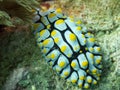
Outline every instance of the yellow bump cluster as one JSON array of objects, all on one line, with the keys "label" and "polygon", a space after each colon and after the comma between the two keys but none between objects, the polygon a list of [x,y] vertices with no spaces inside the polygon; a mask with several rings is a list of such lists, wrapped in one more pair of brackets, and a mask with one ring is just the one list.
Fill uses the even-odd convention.
[{"label": "yellow bump cluster", "polygon": [[52,66],[53,64],[52,60],[49,64]]},{"label": "yellow bump cluster", "polygon": [[92,73],[96,74],[97,70],[98,69],[94,69],[93,68]]},{"label": "yellow bump cluster", "polygon": [[97,47],[97,51],[100,51],[100,47]]},{"label": "yellow bump cluster", "polygon": [[90,79],[87,80],[88,83],[91,83],[92,81],[91,77]]},{"label": "yellow bump cluster", "polygon": [[73,83],[77,83],[75,82],[78,80],[74,79],[70,81]]},{"label": "yellow bump cluster", "polygon": [[43,46],[45,46],[51,41],[49,39],[45,39],[47,40],[43,41],[42,45],[43,43]]},{"label": "yellow bump cluster", "polygon": [[44,53],[48,52],[47,51],[44,47],[43,52]]},{"label": "yellow bump cluster", "polygon": [[101,59],[97,59],[96,62],[98,65],[101,61]]},{"label": "yellow bump cluster", "polygon": [[40,33],[40,36],[43,36],[45,34],[46,30],[42,30]]},{"label": "yellow bump cluster", "polygon": [[71,65],[73,68],[76,67],[76,63],[74,62],[72,62]]},{"label": "yellow bump cluster", "polygon": [[82,38],[86,38],[85,37],[82,33]]},{"label": "yellow bump cluster", "polygon": [[69,36],[69,37],[71,41],[75,41],[76,39],[76,37],[72,32]]},{"label": "yellow bump cluster", "polygon": [[95,38],[89,38],[90,43],[91,42],[95,42]]},{"label": "yellow bump cluster", "polygon": [[67,72],[66,70],[64,73],[65,76],[68,76],[69,74],[68,70]]},{"label": "yellow bump cluster", "polygon": [[56,71],[59,72],[61,70],[58,68],[56,68]]},{"label": "yellow bump cluster", "polygon": [[82,53],[82,50],[80,50],[80,53]]},{"label": "yellow bump cluster", "polygon": [[81,24],[83,22],[79,20],[75,23],[77,24]]},{"label": "yellow bump cluster", "polygon": [[79,25],[77,28],[78,32],[79,31],[82,29]]},{"label": "yellow bump cluster", "polygon": [[97,84],[97,81],[95,80],[94,79],[93,84]]},{"label": "yellow bump cluster", "polygon": [[76,51],[79,50],[80,46],[79,45],[74,48]]},{"label": "yellow bump cluster", "polygon": [[91,58],[92,58],[93,60],[94,56],[91,52],[90,57]]},{"label": "yellow bump cluster", "polygon": [[80,86],[78,87],[82,88],[82,83],[81,83],[77,85]]},{"label": "yellow bump cluster", "polygon": [[91,52],[95,49],[91,47],[90,50]]},{"label": "yellow bump cluster", "polygon": [[60,19],[56,21],[57,26],[58,25],[64,23],[64,20]]},{"label": "yellow bump cluster", "polygon": [[62,52],[65,52],[67,48],[67,46],[63,46],[60,48]]},{"label": "yellow bump cluster", "polygon": [[55,38],[54,40],[56,44],[57,43],[59,42],[59,38]]},{"label": "yellow bump cluster", "polygon": [[85,84],[84,88],[87,88],[85,89],[89,88],[89,85],[88,84]]},{"label": "yellow bump cluster", "polygon": [[47,25],[47,29],[50,29],[51,25],[49,25],[51,24]]},{"label": "yellow bump cluster", "polygon": [[80,76],[79,78],[80,80],[84,80],[85,78],[85,76]]},{"label": "yellow bump cluster", "polygon": [[87,61],[83,61],[82,63],[82,67],[83,65],[84,67],[88,65],[88,62]]},{"label": "yellow bump cluster", "polygon": [[65,66],[65,62],[63,61],[62,61],[58,64],[60,67],[64,67]]},{"label": "yellow bump cluster", "polygon": [[62,12],[61,8],[57,8],[59,9],[56,9],[57,14],[58,13],[62,13]]},{"label": "yellow bump cluster", "polygon": [[55,36],[57,32],[54,30],[51,32],[51,36]]},{"label": "yellow bump cluster", "polygon": [[55,54],[53,52],[51,55],[52,60],[53,59],[55,58]]},{"label": "yellow bump cluster", "polygon": [[51,13],[47,16],[50,18],[52,18],[57,15],[53,13]]}]

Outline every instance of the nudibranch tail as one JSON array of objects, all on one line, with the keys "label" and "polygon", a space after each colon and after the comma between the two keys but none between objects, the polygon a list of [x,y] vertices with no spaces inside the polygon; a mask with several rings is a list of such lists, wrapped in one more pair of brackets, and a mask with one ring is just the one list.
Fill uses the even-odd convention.
[{"label": "nudibranch tail", "polygon": [[34,33],[36,36],[38,46],[41,48],[42,52],[45,57],[47,63],[52,66],[52,67],[60,77],[64,78],[68,81],[79,86],[81,88],[89,88],[91,84],[97,84],[97,82],[100,78],[101,72],[102,74],[102,68],[101,61],[102,59],[100,46],[96,44],[95,40],[94,35],[87,31],[87,28],[83,25],[81,20],[77,21],[74,21],[74,19],[70,17],[65,16],[60,9],[56,9],[58,10],[49,10],[45,12],[43,12],[37,11],[34,21],[35,21],[34,26],[35,33],[34,31]]}]

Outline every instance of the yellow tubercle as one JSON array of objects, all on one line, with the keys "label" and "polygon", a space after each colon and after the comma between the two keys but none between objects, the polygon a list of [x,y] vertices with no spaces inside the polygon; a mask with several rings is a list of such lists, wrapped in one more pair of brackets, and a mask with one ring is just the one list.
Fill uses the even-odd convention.
[{"label": "yellow tubercle", "polygon": [[88,50],[87,46],[85,49],[86,50]]},{"label": "yellow tubercle", "polygon": [[89,85],[87,84],[83,87],[87,89],[88,87],[89,89]]},{"label": "yellow tubercle", "polygon": [[85,76],[80,76],[79,78],[80,80],[84,80],[85,78]]},{"label": "yellow tubercle", "polygon": [[59,9],[56,9],[57,14],[58,13],[62,13],[62,12],[61,8],[57,8]]},{"label": "yellow tubercle", "polygon": [[66,77],[62,75],[61,78],[65,78]]},{"label": "yellow tubercle", "polygon": [[95,38],[89,38],[90,43],[91,42],[95,42]]},{"label": "yellow tubercle", "polygon": [[89,69],[87,69],[86,71],[88,74],[89,70]]},{"label": "yellow tubercle", "polygon": [[54,40],[56,44],[57,43],[59,42],[59,38],[55,38]]},{"label": "yellow tubercle", "polygon": [[76,39],[76,37],[72,32],[69,36],[69,37],[71,41],[75,41]]},{"label": "yellow tubercle", "polygon": [[62,61],[58,64],[60,67],[64,67],[65,66],[65,62]]},{"label": "yellow tubercle", "polygon": [[68,17],[71,19],[74,19],[74,17],[72,16]]},{"label": "yellow tubercle", "polygon": [[69,54],[66,55],[69,57],[71,57],[73,55],[69,53]]},{"label": "yellow tubercle", "polygon": [[97,47],[97,51],[100,51],[101,50],[100,47]]},{"label": "yellow tubercle", "polygon": [[46,46],[50,41],[51,40],[48,39],[44,40],[42,44],[44,45],[42,46]]},{"label": "yellow tubercle", "polygon": [[56,14],[52,13],[51,12],[48,16],[48,18],[52,18],[56,16]]},{"label": "yellow tubercle", "polygon": [[102,76],[100,75],[102,74],[97,74],[98,77]]},{"label": "yellow tubercle", "polygon": [[53,52],[51,55],[52,60],[53,59],[55,58],[55,54]]},{"label": "yellow tubercle", "polygon": [[36,44],[40,47],[42,47],[42,44],[40,43]]},{"label": "yellow tubercle", "polygon": [[63,73],[65,74],[63,75],[68,76],[69,74],[69,72],[67,71]]},{"label": "yellow tubercle", "polygon": [[86,44],[86,39],[84,39],[84,44]]},{"label": "yellow tubercle", "polygon": [[93,68],[92,73],[96,74],[97,70],[98,69],[94,69]]},{"label": "yellow tubercle", "polygon": [[83,61],[82,64],[83,67],[85,67],[89,64],[88,63],[87,61]]},{"label": "yellow tubercle", "polygon": [[49,25],[51,24],[47,25],[47,29],[50,29],[51,25]]},{"label": "yellow tubercle", "polygon": [[85,37],[82,33],[82,38],[86,38]]},{"label": "yellow tubercle", "polygon": [[79,26],[77,28],[77,30],[81,31],[79,30],[83,29]]},{"label": "yellow tubercle", "polygon": [[64,15],[62,18],[66,18],[68,17]]},{"label": "yellow tubercle", "polygon": [[75,23],[77,24],[81,24],[83,22],[79,20]]},{"label": "yellow tubercle", "polygon": [[44,47],[43,52],[44,53],[48,52],[47,51]]},{"label": "yellow tubercle", "polygon": [[57,32],[54,30],[51,32],[51,36],[55,36]]},{"label": "yellow tubercle", "polygon": [[98,65],[101,61],[101,59],[97,59],[96,62]]},{"label": "yellow tubercle", "polygon": [[64,23],[64,20],[60,19],[56,21],[57,26],[58,25]]},{"label": "yellow tubercle", "polygon": [[63,45],[65,46],[63,46],[60,48],[62,52],[65,52],[67,48],[67,46]]},{"label": "yellow tubercle", "polygon": [[75,17],[71,16],[69,17],[71,22],[74,22],[74,18]]},{"label": "yellow tubercle", "polygon": [[50,59],[50,55],[48,55],[47,58]]},{"label": "yellow tubercle", "polygon": [[72,62],[71,65],[73,68],[76,67],[76,63],[74,62]]},{"label": "yellow tubercle", "polygon": [[52,60],[50,63],[50,66],[54,65],[53,64]]},{"label": "yellow tubercle", "polygon": [[90,83],[92,82],[92,79],[88,79],[87,82]]},{"label": "yellow tubercle", "polygon": [[91,51],[93,51],[95,49],[91,47],[90,50]]},{"label": "yellow tubercle", "polygon": [[100,77],[98,77],[97,80],[100,80]]},{"label": "yellow tubercle", "polygon": [[78,80],[74,79],[70,81],[73,83],[77,83],[75,82]]},{"label": "yellow tubercle", "polygon": [[93,60],[94,56],[91,52],[90,57],[91,58],[92,58]]},{"label": "yellow tubercle", "polygon": [[61,70],[58,68],[56,68],[56,71],[59,72]]},{"label": "yellow tubercle", "polygon": [[80,47],[78,44],[74,49],[77,51]]},{"label": "yellow tubercle", "polygon": [[94,84],[96,85],[97,83],[98,82],[94,80],[93,83]]},{"label": "yellow tubercle", "polygon": [[81,83],[77,85],[80,86],[78,87],[82,88],[82,83]]},{"label": "yellow tubercle", "polygon": [[91,33],[90,32],[87,33],[90,37]]},{"label": "yellow tubercle", "polygon": [[82,53],[82,50],[80,50],[80,53]]},{"label": "yellow tubercle", "polygon": [[45,34],[46,30],[42,30],[40,33],[40,36],[43,36]]}]

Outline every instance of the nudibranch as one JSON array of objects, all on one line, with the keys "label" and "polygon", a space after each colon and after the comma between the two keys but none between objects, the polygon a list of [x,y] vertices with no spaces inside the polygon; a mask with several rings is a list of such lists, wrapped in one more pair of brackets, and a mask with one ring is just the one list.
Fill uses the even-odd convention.
[{"label": "nudibranch", "polygon": [[40,47],[44,56],[46,61],[60,77],[64,78],[69,82],[73,83],[73,84],[78,86],[81,88],[89,88],[89,86],[93,84],[97,84],[97,81],[101,79],[100,78],[102,71],[102,61],[101,63],[102,58],[100,46],[97,44],[96,44],[94,36],[92,33],[88,32],[86,27],[82,24],[81,20],[76,21],[72,18],[74,17],[68,17],[62,13],[61,9],[52,10],[54,9],[43,12],[39,12],[41,11],[37,10],[35,18],[34,29],[35,30],[34,33],[36,37],[38,46]]}]

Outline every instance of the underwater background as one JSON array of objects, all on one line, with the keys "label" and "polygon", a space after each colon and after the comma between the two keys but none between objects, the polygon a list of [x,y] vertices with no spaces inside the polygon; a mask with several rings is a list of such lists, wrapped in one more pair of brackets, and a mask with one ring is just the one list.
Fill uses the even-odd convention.
[{"label": "underwater background", "polygon": [[77,21],[77,19],[81,19],[91,33],[93,33],[97,42],[100,46],[102,50],[103,59],[102,60],[103,66],[103,70],[101,78],[97,85],[95,85],[91,86],[88,90],[120,90],[120,1],[118,0],[29,0],[0,0],[0,71],[0,90],[83,90],[75,86],[70,83],[68,83],[63,79],[60,78],[45,61],[38,46],[37,46],[35,37],[33,33],[32,24],[33,26],[32,18],[34,17],[33,12],[32,10],[37,7],[41,8],[42,9],[57,8],[61,8],[63,13],[64,13],[68,16],[73,16]]}]

